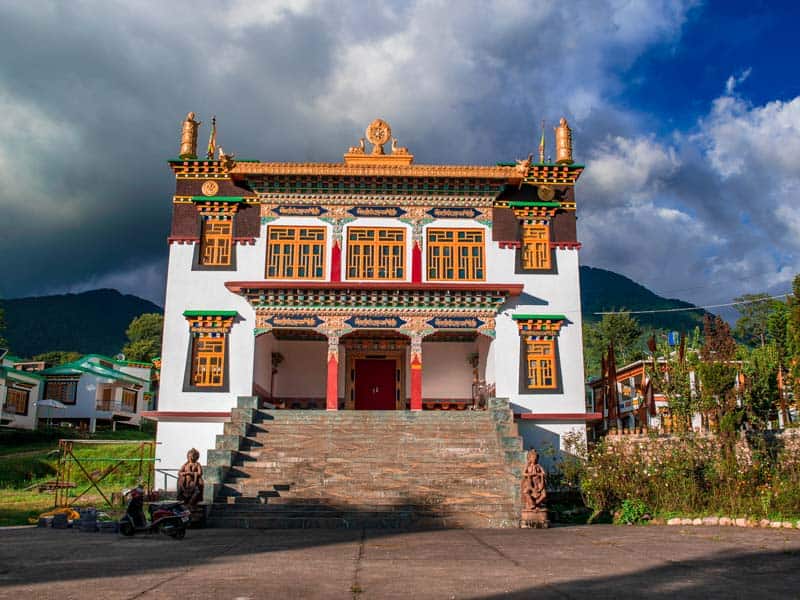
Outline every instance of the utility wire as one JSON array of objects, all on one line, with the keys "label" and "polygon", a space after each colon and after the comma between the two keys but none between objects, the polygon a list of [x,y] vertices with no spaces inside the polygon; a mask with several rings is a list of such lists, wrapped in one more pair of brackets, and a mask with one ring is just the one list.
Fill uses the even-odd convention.
[{"label": "utility wire", "polygon": [[712,305],[679,308],[644,310],[632,311],[627,310],[617,311],[594,312],[593,315],[622,314],[620,313],[635,314],[644,314],[667,313],[701,310],[734,306],[785,298],[786,297],[793,296],[792,292],[783,294],[772,296],[751,300]]}]

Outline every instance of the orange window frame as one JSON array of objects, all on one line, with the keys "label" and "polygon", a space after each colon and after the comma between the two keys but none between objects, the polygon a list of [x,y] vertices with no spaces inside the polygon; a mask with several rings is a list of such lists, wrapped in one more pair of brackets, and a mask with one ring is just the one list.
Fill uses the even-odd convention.
[{"label": "orange window frame", "polygon": [[557,377],[555,340],[536,340],[526,339],[526,354],[527,376],[526,380],[528,389],[540,390],[545,389],[556,389],[558,384]]},{"label": "orange window frame", "polygon": [[219,219],[211,219],[207,218],[202,220],[200,263],[205,266],[229,266],[232,262],[232,245],[233,221],[229,219],[225,220]]},{"label": "orange window frame", "polygon": [[352,227],[347,229],[347,266],[346,273],[347,279],[356,280],[405,280],[406,268],[406,230],[402,228],[370,228]]},{"label": "orange window frame", "polygon": [[428,281],[485,281],[485,229],[437,229],[429,228],[427,232],[427,263]]},{"label": "orange window frame", "polygon": [[192,385],[196,387],[222,387],[224,383],[225,351],[225,337],[209,337],[201,335],[193,338],[192,349],[192,363],[191,377]]},{"label": "orange window frame", "polygon": [[525,224],[523,227],[523,242],[522,265],[524,269],[537,270],[549,270],[552,266],[550,243],[550,228],[548,224]]},{"label": "orange window frame", "polygon": [[265,278],[270,279],[325,279],[325,263],[327,244],[326,233],[326,227],[269,226],[267,237],[267,261]]}]

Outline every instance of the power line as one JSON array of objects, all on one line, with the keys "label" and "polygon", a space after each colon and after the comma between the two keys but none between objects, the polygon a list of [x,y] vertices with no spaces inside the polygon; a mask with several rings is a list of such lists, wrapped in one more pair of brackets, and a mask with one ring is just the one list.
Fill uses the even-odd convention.
[{"label": "power line", "polygon": [[616,311],[593,312],[594,315],[621,314],[621,313],[634,314],[645,314],[668,313],[701,310],[734,306],[784,298],[793,295],[791,292],[778,295],[751,300],[704,306],[680,308],[660,309],[629,311],[628,310]]}]

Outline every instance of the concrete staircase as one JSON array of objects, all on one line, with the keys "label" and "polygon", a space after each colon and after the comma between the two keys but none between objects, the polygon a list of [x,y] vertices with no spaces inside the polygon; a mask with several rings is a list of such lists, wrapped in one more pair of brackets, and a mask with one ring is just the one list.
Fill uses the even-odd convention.
[{"label": "concrete staircase", "polygon": [[487,411],[358,411],[258,410],[256,398],[241,397],[214,449],[209,451],[206,472],[206,498],[209,508],[208,522],[210,526],[255,528],[374,527],[382,528],[491,527],[518,527],[520,512],[519,488],[525,457],[508,402],[493,398]]}]

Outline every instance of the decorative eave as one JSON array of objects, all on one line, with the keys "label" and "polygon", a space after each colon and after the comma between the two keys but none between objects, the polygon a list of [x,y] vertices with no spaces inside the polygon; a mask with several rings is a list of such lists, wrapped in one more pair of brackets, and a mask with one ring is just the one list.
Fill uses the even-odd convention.
[{"label": "decorative eave", "polygon": [[521,313],[512,315],[512,319],[517,322],[519,333],[521,336],[544,337],[554,337],[558,335],[563,324],[567,319],[564,315],[527,314]]},{"label": "decorative eave", "polygon": [[501,180],[511,183],[521,183],[522,175],[515,167],[503,166],[390,164],[383,163],[361,164],[320,163],[243,162],[238,162],[230,172],[231,177],[245,177],[249,175],[309,175],[320,176],[403,177],[456,178],[477,178]]},{"label": "decorative eave", "polygon": [[542,185],[574,185],[584,169],[584,165],[578,164],[531,163],[523,180],[523,184]]},{"label": "decorative eave", "polygon": [[182,313],[189,323],[190,327],[190,332],[194,335],[223,335],[229,333],[235,320],[238,315],[238,311],[218,310],[187,310]]},{"label": "decorative eave", "polygon": [[465,283],[450,282],[446,283],[426,283],[371,281],[358,282],[268,281],[234,281],[223,284],[232,292],[238,294],[245,290],[270,290],[285,289],[308,290],[331,290],[364,291],[374,290],[387,291],[431,292],[500,292],[509,296],[517,296],[522,293],[523,284]]},{"label": "decorative eave", "polygon": [[231,292],[245,297],[258,313],[267,312],[272,314],[307,313],[343,314],[356,312],[366,314],[430,313],[443,314],[494,314],[510,296],[517,296],[522,292],[523,284],[466,284],[432,283],[426,284],[403,282],[396,283],[384,282],[298,282],[245,281],[241,282],[226,282],[226,286]]}]

